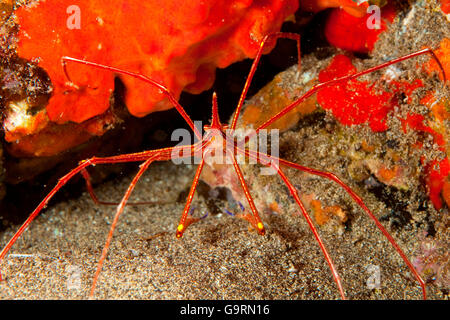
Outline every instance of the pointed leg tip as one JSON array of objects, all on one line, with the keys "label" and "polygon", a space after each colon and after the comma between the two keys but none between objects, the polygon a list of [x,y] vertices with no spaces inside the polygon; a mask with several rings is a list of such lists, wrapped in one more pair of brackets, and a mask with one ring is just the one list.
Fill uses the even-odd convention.
[{"label": "pointed leg tip", "polygon": [[182,237],[185,230],[185,226],[183,224],[179,224],[177,228],[176,234],[176,238],[180,239]]},{"label": "pointed leg tip", "polygon": [[261,235],[265,235],[266,232],[264,226],[261,222],[259,222],[256,227],[257,227],[258,234]]}]

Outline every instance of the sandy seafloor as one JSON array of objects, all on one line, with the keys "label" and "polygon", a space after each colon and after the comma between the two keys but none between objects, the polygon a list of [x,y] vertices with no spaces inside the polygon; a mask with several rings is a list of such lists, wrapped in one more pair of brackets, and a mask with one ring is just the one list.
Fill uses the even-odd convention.
[{"label": "sandy seafloor", "polygon": [[[271,213],[259,208],[268,233],[262,237],[250,230],[246,222],[223,213],[212,215],[189,227],[182,239],[175,239],[175,232],[184,204],[175,200],[189,188],[196,167],[175,165],[169,162],[153,164],[138,185],[132,197],[134,201],[174,201],[165,205],[128,206],[120,220],[94,295],[98,299],[339,299],[339,294],[323,256],[304,219],[294,214],[298,210],[289,198],[287,190],[276,177],[258,177],[257,170],[245,170],[251,190],[259,207],[269,199],[276,199],[282,208],[282,213]],[[0,283],[0,299],[86,299],[114,212],[114,207],[96,206],[85,192],[80,198],[54,204],[39,217],[17,242],[1,265],[6,281]],[[317,195],[327,205],[340,205],[347,211],[350,221],[346,226],[331,223],[319,229],[341,276],[346,295],[351,299],[421,299],[421,289],[399,256],[377,228],[343,191],[332,183],[290,171],[289,175],[301,192]],[[410,151],[407,145],[416,136],[399,134],[399,122],[392,118],[388,134],[374,134],[366,127],[343,128],[328,116],[319,118],[304,125],[300,124],[281,137],[281,156],[305,165],[334,172],[358,192],[378,218],[393,210],[360,184],[349,177],[349,166],[363,138],[381,146],[380,158],[388,140],[397,140],[396,151],[403,157],[405,166],[415,169],[421,154]],[[419,210],[419,199],[423,199],[424,192],[417,174],[413,174],[407,182],[410,197],[403,200],[410,215],[406,222],[395,228],[389,218],[382,222],[410,258],[415,255],[423,240],[422,236],[432,223],[436,233],[433,239],[448,249],[447,208],[437,212],[431,204]],[[399,39],[394,51],[387,45],[393,41],[387,36],[380,42],[375,59],[358,63],[359,68],[374,65],[387,57],[397,56],[420,49],[425,44],[437,46],[448,28],[435,23],[446,23],[438,11],[433,11],[432,18],[423,22],[423,2],[409,18],[412,31]],[[96,188],[100,199],[118,201],[133,176],[129,176],[104,183]],[[448,299],[448,289],[431,282],[427,287],[429,299]],[[379,268],[381,284],[378,289],[370,289],[367,284],[373,267]],[[305,57],[303,68],[307,71],[325,66],[327,62],[318,63],[314,57]],[[18,227],[9,229],[0,235],[3,246]],[[205,196],[198,196],[197,211],[209,210],[203,202]],[[399,70],[411,70],[417,62],[409,62],[398,66]],[[404,71],[409,81],[418,78],[417,73]],[[427,32],[427,27],[435,29],[419,39],[414,32]],[[426,87],[437,86],[437,80],[429,78]],[[287,85],[293,85],[292,74],[286,73]],[[430,147],[429,157],[438,156],[438,152]],[[378,73],[364,79],[379,79]],[[289,72],[298,72],[293,67]],[[401,27],[403,20],[396,24]]]},{"label": "sandy seafloor", "polygon": [[[182,239],[176,239],[174,233],[183,205],[178,203],[162,206],[128,206],[119,224],[95,294],[95,298],[120,299],[333,299],[340,298],[327,266],[305,223],[291,213],[263,217],[266,223],[267,235],[261,236],[249,231],[246,222],[226,215],[212,216],[190,227]],[[89,197],[86,193],[80,199],[58,204],[46,211],[24,235],[10,253],[32,255],[24,258],[10,256],[3,262],[2,269],[8,279],[1,283],[0,298],[5,299],[71,299],[86,298],[114,211],[111,207],[96,207]],[[350,231],[341,236],[322,232],[329,245],[349,299],[415,299],[421,297],[417,283],[413,282],[406,267],[372,224],[359,214]],[[138,188],[139,200],[172,199],[189,184],[193,171],[186,167],[165,163],[152,166]],[[129,179],[107,183],[98,188],[99,196],[119,198]],[[368,265],[379,265],[381,272],[381,289],[369,290],[365,282],[371,276],[367,271]],[[417,235],[406,231],[394,234],[409,256],[417,241]],[[430,299],[443,299],[442,292],[429,285],[428,293]],[[2,243],[13,234],[11,229],[2,236]],[[79,273],[81,286],[77,289],[77,273]],[[161,236],[145,240],[163,232]]]}]

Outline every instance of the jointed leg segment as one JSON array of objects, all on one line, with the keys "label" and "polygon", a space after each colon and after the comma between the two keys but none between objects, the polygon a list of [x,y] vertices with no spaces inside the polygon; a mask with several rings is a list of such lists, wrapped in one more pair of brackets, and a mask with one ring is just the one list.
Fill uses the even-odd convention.
[{"label": "jointed leg segment", "polygon": [[[106,204],[116,204],[115,203],[99,201],[95,195],[86,169],[91,165],[131,162],[143,162],[119,204],[97,267],[90,294],[92,296],[116,226],[119,218],[137,182],[152,162],[192,156],[211,141],[207,139],[202,139],[201,134],[172,93],[163,85],[144,75],[96,63],[68,57],[62,57],[63,70],[70,81],[66,68],[66,63],[71,62],[109,71],[139,79],[162,91],[192,129],[195,135],[201,141],[193,145],[173,147],[103,158],[92,158],[82,162],[74,169],[60,179],[57,184],[35,209],[0,253],[0,263],[11,247],[56,193],[71,179],[80,172],[86,180],[88,191],[95,202]],[[299,207],[320,247],[330,268],[334,279],[338,287],[341,297],[346,299],[339,275],[328,252],[317,230],[307,212],[295,188],[281,169],[279,164],[325,178],[339,184],[356,202],[362,208],[400,255],[420,284],[424,298],[426,298],[425,283],[411,263],[392,237],[354,191],[337,177],[331,173],[302,166],[264,153],[244,150],[233,146],[232,150],[257,160],[262,165],[271,166],[278,174],[287,186]],[[279,112],[257,128],[254,134],[267,127],[296,107],[306,99],[322,88],[347,81],[414,57],[424,54],[429,54],[435,59],[443,73],[444,83],[447,79],[441,63],[431,49],[424,49],[354,74],[317,84],[297,100],[285,107]],[[230,125],[230,129],[234,130],[250,85],[265,47],[270,42],[283,37],[297,41],[299,67],[300,69],[300,36],[296,34],[278,32],[267,36],[260,42],[260,47],[254,60],[246,81]],[[260,234],[264,234],[264,227],[236,159],[235,153],[226,155],[232,158],[234,168],[249,204],[252,214],[245,217],[256,229]],[[189,215],[191,205],[204,164],[203,158],[197,169],[180,222],[177,229],[177,237],[181,237],[187,226],[197,220]],[[217,100],[214,94],[213,99],[213,107],[215,111],[215,127],[219,127],[220,123],[217,114]]]},{"label": "jointed leg segment", "polygon": [[244,177],[240,168],[233,153],[229,153],[227,156],[231,157],[235,171],[237,175],[245,195],[251,210],[252,214],[246,213],[239,215],[249,222],[257,231],[261,235],[265,235],[265,229],[256,207],[250,193]]},{"label": "jointed leg segment", "polygon": [[[120,202],[112,202],[99,200],[95,192],[91,182],[91,178],[86,168],[83,168],[80,173],[83,177],[85,181],[87,190],[94,203],[101,205],[106,205],[115,206],[119,205]],[[167,204],[171,202],[163,201],[145,201],[141,202],[127,202],[127,205],[148,205]]]},{"label": "jointed leg segment", "polygon": [[280,38],[283,38],[295,40],[297,42],[298,64],[299,71],[301,68],[301,62],[300,39],[300,34],[278,32],[276,33],[270,34],[264,37],[260,44],[260,47],[252,64],[251,69],[244,85],[244,87],[239,100],[238,105],[235,111],[231,122],[230,127],[233,131],[236,128],[237,122],[249,88],[265,47],[270,41],[275,41]]},{"label": "jointed leg segment", "polygon": [[184,232],[189,225],[199,220],[199,219],[191,217],[189,214],[190,207],[195,194],[196,189],[198,185],[199,180],[204,164],[204,159],[203,157],[196,171],[187,199],[180,222],[177,228],[176,235],[177,238],[181,238]]},{"label": "jointed leg segment", "polygon": [[275,169],[288,188],[291,194],[300,208],[302,213],[306,220],[316,240],[319,245],[330,268],[333,277],[338,287],[342,299],[346,299],[344,291],[342,286],[340,277],[333,263],[332,259],[327,250],[316,228],[299,197],[296,189],[289,180],[280,168],[275,162],[271,162],[272,169]]},{"label": "jointed leg segment", "polygon": [[[47,205],[48,203],[59,190],[70,180],[77,174],[80,173],[88,167],[92,165],[118,163],[148,161],[146,160],[159,161],[168,160],[174,157],[175,154],[180,151],[187,156],[191,156],[198,147],[202,147],[203,144],[198,143],[194,145],[173,147],[135,153],[109,157],[100,158],[96,157],[81,162],[77,167],[61,178],[53,189],[47,195],[30,215],[2,250],[0,253],[0,263],[1,263],[6,254],[31,223]],[[0,281],[2,280],[1,271],[0,273]]]},{"label": "jointed leg segment", "polygon": [[[244,150],[236,147],[237,152],[250,157],[256,160],[263,165],[267,166],[271,166],[275,169],[286,184],[294,198],[300,207],[303,213],[304,206],[300,204],[295,195],[297,191],[287,179],[283,173],[279,168],[278,163],[282,165],[325,178],[335,182],[341,186],[367,214],[377,227],[388,240],[403,260],[421,286],[423,298],[426,299],[426,290],[425,283],[415,268],[409,260],[403,251],[396,242],[371,211],[364,203],[362,199],[347,185],[335,175],[333,173],[322,171],[299,165],[298,164],[259,152]],[[343,297],[343,291],[341,286],[339,277],[335,270],[331,259],[321,241],[316,237],[328,263],[329,264],[336,282]],[[315,236],[316,234],[314,226],[309,223],[309,219],[305,216]]]},{"label": "jointed leg segment", "polygon": [[168,99],[188,124],[195,134],[195,136],[201,141],[201,134],[195,126],[191,118],[187,114],[184,109],[179,103],[172,93],[163,85],[148,77],[142,74],[136,73],[113,67],[96,63],[83,60],[75,58],[63,56],[61,60],[64,72],[67,78],[71,81],[71,80],[68,74],[66,65],[67,61],[75,63],[82,64],[96,68],[110,71],[116,73],[126,75],[143,81],[149,84],[154,87],[158,88],[161,92],[165,94]]},{"label": "jointed leg segment", "polygon": [[91,298],[94,294],[94,293],[98,277],[100,273],[105,259],[107,255],[108,251],[113,235],[113,233],[117,224],[118,220],[124,209],[125,205],[129,198],[136,184],[142,175],[147,169],[152,162],[158,159],[158,155],[153,155],[142,164],[141,164],[138,172],[130,184],[124,196],[118,206],[112,223],[108,234],[107,239],[102,251],[102,254],[98,262],[97,269],[94,276],[93,281],[91,288],[90,294]]}]

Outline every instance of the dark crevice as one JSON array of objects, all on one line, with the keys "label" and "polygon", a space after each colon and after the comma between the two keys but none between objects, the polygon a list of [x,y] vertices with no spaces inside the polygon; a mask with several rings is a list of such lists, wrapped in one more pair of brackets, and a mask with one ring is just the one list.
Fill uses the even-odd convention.
[{"label": "dark crevice", "polygon": [[380,182],[376,177],[372,175],[370,179],[371,179],[372,183],[366,183],[366,186],[369,192],[373,193],[377,199],[381,201],[385,204],[389,211],[388,213],[384,215],[379,218],[380,221],[389,221],[391,227],[395,229],[399,229],[404,227],[409,224],[412,219],[412,217],[408,210],[409,203],[404,199],[409,199],[411,193],[407,191],[400,190],[394,187],[386,185]]}]

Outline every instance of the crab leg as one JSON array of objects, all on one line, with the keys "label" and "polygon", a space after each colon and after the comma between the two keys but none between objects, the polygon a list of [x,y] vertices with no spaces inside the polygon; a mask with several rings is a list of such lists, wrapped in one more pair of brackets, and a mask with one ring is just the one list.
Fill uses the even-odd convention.
[{"label": "crab leg", "polygon": [[[443,74],[443,82],[445,86],[446,80],[446,75],[443,67],[441,63],[432,49],[427,48],[422,50],[400,57],[379,65],[359,72],[324,82],[318,84],[314,86],[302,96],[273,116],[257,128],[253,134],[257,134],[260,130],[268,127],[274,122],[289,112],[296,107],[305,100],[321,89],[325,87],[331,86],[339,83],[348,81],[359,77],[366,74],[370,73],[411,58],[425,54],[430,54],[437,63]],[[246,139],[247,142],[252,135],[249,135]]]},{"label": "crab leg", "polygon": [[333,261],[326,248],[317,230],[298,195],[298,193],[296,189],[289,180],[279,167],[279,166],[272,162],[271,163],[272,168],[276,170],[278,174],[284,182],[300,208],[302,213],[306,220],[308,224],[310,229],[314,235],[324,255],[325,259],[329,266],[332,273],[333,278],[337,285],[342,299],[346,299],[344,291],[341,283],[341,279],[334,265]]},{"label": "crab leg", "polygon": [[[47,205],[51,198],[70,180],[77,174],[90,165],[117,163],[145,161],[156,156],[159,161],[172,159],[174,151],[189,151],[191,155],[195,149],[203,144],[198,143],[194,145],[173,147],[135,153],[109,157],[99,158],[95,157],[81,162],[78,166],[61,178],[56,185],[47,195],[30,215],[14,235],[5,246],[0,253],[0,264],[7,253],[17,240],[28,227],[31,223]],[[0,273],[0,281],[2,280],[1,271]]]},{"label": "crab leg", "polygon": [[142,175],[147,169],[152,162],[158,159],[158,155],[153,155],[142,164],[141,164],[138,172],[133,179],[128,188],[117,208],[115,215],[108,234],[106,242],[103,248],[102,253],[97,265],[97,269],[94,276],[92,284],[90,293],[90,297],[93,297],[97,281],[103,265],[103,263],[107,255],[108,251],[113,235],[113,233],[117,224],[118,220],[124,209],[125,205],[129,198],[136,184]]},{"label": "crab leg", "polygon": [[[86,168],[83,168],[80,172],[84,179],[86,184],[86,187],[90,196],[94,202],[95,204],[102,205],[111,205],[115,206],[119,205],[120,202],[111,202],[99,200],[96,194],[95,193],[94,188],[91,182],[91,178]],[[147,202],[127,202],[127,205],[148,205],[167,204],[171,202],[166,201],[149,201]]]},{"label": "crab leg", "polygon": [[253,215],[247,213],[242,216],[245,220],[249,221],[253,227],[257,230],[260,235],[265,235],[265,229],[250,193],[244,177],[240,168],[233,153],[229,152],[229,157],[231,157],[233,164],[235,170],[243,190]]},{"label": "crab leg", "polygon": [[394,239],[365,204],[361,198],[347,185],[335,175],[333,173],[322,171],[299,165],[298,164],[259,152],[249,151],[238,148],[235,149],[239,152],[255,159],[262,164],[268,166],[277,163],[305,172],[315,175],[320,176],[335,182],[341,186],[366,213],[382,233],[388,240],[406,264],[420,285],[422,292],[423,298],[426,299],[426,288],[424,280],[421,277],[418,272],[409,260],[406,255]]},{"label": "crab leg", "polygon": [[249,88],[258,65],[263,52],[264,47],[269,41],[273,40],[275,41],[280,38],[284,38],[291,39],[297,41],[298,63],[298,67],[300,70],[301,66],[300,35],[298,34],[290,33],[276,32],[265,36],[261,42],[255,58],[247,78],[242,92],[236,109],[231,122],[230,128],[234,130],[236,128],[237,120],[241,111],[244,102]]},{"label": "crab leg", "polygon": [[142,74],[128,71],[113,67],[96,63],[83,60],[75,58],[64,56],[61,60],[65,75],[71,81],[66,68],[66,62],[68,61],[93,67],[133,77],[143,81],[159,89],[163,93],[164,93],[172,104],[184,119],[193,131],[196,136],[200,141],[202,137],[191,118],[187,114],[184,109],[179,103],[172,93],[163,85],[148,77]]},{"label": "crab leg", "polygon": [[187,227],[191,224],[199,220],[190,216],[189,213],[190,207],[199,181],[200,175],[204,166],[204,159],[203,156],[201,161],[197,168],[187,199],[182,215],[180,222],[177,228],[176,235],[177,238],[181,238]]}]

